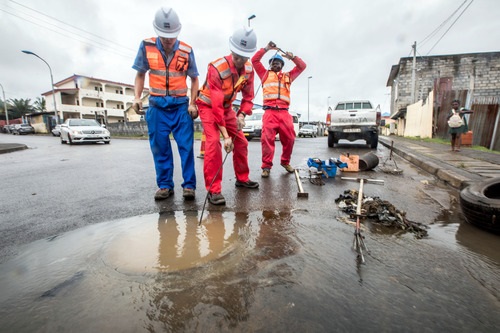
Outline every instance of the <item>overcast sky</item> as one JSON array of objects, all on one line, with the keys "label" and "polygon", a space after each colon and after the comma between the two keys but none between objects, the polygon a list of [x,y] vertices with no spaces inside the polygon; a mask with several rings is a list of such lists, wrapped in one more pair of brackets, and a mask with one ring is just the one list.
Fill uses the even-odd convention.
[{"label": "overcast sky", "polygon": [[[421,56],[499,51],[500,0],[329,0],[313,1],[285,0],[280,1],[266,0],[237,1],[233,0],[180,0],[164,1],[142,0],[43,0],[0,0],[0,28],[2,40],[0,56],[0,83],[4,87],[6,98],[34,98],[51,89],[48,67],[36,57],[24,54],[20,50],[28,50],[37,54],[51,65],[55,83],[75,74],[130,84],[134,82],[135,72],[131,67],[141,40],[155,35],[152,24],[156,10],[162,6],[171,6],[177,11],[183,26],[179,38],[193,46],[202,84],[205,78],[207,63],[230,53],[227,40],[234,30],[248,24],[247,18],[253,14],[257,16],[250,22],[257,35],[259,48],[272,40],[281,48],[300,56],[309,66],[292,85],[292,97],[291,110],[302,114],[302,119],[307,121],[308,109],[310,120],[325,120],[327,102],[333,107],[337,101],[349,99],[368,99],[375,105],[380,104],[383,112],[389,112],[390,90],[386,86],[391,66],[398,63],[400,58],[410,56],[412,43],[417,42],[417,54]],[[262,103],[261,88],[254,102]],[[293,64],[288,61],[284,70],[290,70]],[[255,90],[261,83],[256,76]]]}]

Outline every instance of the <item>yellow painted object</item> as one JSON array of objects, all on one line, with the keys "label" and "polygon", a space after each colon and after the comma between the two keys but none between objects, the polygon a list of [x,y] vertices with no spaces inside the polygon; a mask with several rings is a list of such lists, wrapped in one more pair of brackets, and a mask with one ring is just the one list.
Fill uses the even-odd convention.
[{"label": "yellow painted object", "polygon": [[359,155],[341,154],[340,156],[340,160],[348,165],[347,168],[342,168],[341,171],[346,172],[358,172],[359,170]]}]

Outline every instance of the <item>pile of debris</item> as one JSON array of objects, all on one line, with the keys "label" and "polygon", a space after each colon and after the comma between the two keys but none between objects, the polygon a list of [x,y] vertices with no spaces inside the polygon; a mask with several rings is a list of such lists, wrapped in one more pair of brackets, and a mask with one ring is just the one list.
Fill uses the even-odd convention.
[{"label": "pile of debris", "polygon": [[[362,215],[370,219],[387,227],[391,227],[400,229],[406,232],[413,232],[418,240],[425,237],[428,235],[425,224],[411,221],[406,218],[406,213],[397,209],[396,207],[389,202],[376,197],[369,197],[363,196],[362,207],[361,206]],[[356,215],[358,196],[358,190],[347,190],[334,201],[338,204],[340,210],[350,215],[350,217],[355,219]]]}]

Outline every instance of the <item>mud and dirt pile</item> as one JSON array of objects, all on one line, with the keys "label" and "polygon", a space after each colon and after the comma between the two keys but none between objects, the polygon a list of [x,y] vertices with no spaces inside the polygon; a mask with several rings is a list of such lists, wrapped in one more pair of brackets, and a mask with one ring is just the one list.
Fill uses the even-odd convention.
[{"label": "mud and dirt pile", "polygon": [[[370,219],[370,221],[389,227],[394,228],[413,233],[417,239],[425,238],[428,235],[427,228],[424,224],[412,221],[406,218],[406,212],[402,211],[398,209],[388,201],[383,200],[378,197],[369,197],[363,196],[361,211],[362,217]],[[335,200],[340,210],[348,214],[352,218],[356,219],[356,215],[358,196],[358,190],[347,190]]]}]

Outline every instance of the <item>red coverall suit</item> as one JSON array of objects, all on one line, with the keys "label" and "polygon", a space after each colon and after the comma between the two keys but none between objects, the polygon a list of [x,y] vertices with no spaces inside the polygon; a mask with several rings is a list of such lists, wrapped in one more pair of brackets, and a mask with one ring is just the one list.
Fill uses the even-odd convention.
[{"label": "red coverall suit", "polygon": [[[278,132],[282,146],[282,153],[280,161],[281,165],[289,165],[296,135],[294,129],[292,116],[288,112],[290,101],[290,84],[305,70],[306,66],[303,60],[296,56],[292,60],[296,66],[289,72],[284,73],[281,71],[272,76],[273,72],[267,69],[262,65],[261,60],[266,51],[263,47],[255,53],[251,60],[255,70],[262,82],[264,99],[263,105],[266,110],[263,117],[263,123],[261,139],[262,151],[262,169],[272,169],[275,147],[275,137]],[[270,73],[275,81],[279,81],[279,91],[278,98],[272,98],[266,99],[266,95],[272,95],[265,84],[271,79]],[[276,90],[276,84],[273,88],[269,88]]]},{"label": "red coverall suit", "polygon": [[[215,176],[222,164],[222,146],[220,140],[220,132],[218,125],[226,127],[228,134],[233,140],[234,147],[233,154],[233,163],[236,179],[241,182],[249,182],[248,149],[248,143],[242,131],[237,131],[237,115],[232,108],[232,104],[239,90],[242,94],[241,106],[238,114],[242,112],[248,115],[252,114],[254,91],[254,77],[253,68],[249,60],[239,73],[235,67],[231,55],[219,59],[209,64],[206,80],[200,92],[196,102],[206,137],[205,147],[204,168],[205,187],[209,193],[221,193],[222,170]],[[235,85],[241,77],[245,77],[243,84],[239,84],[235,90]]]}]

